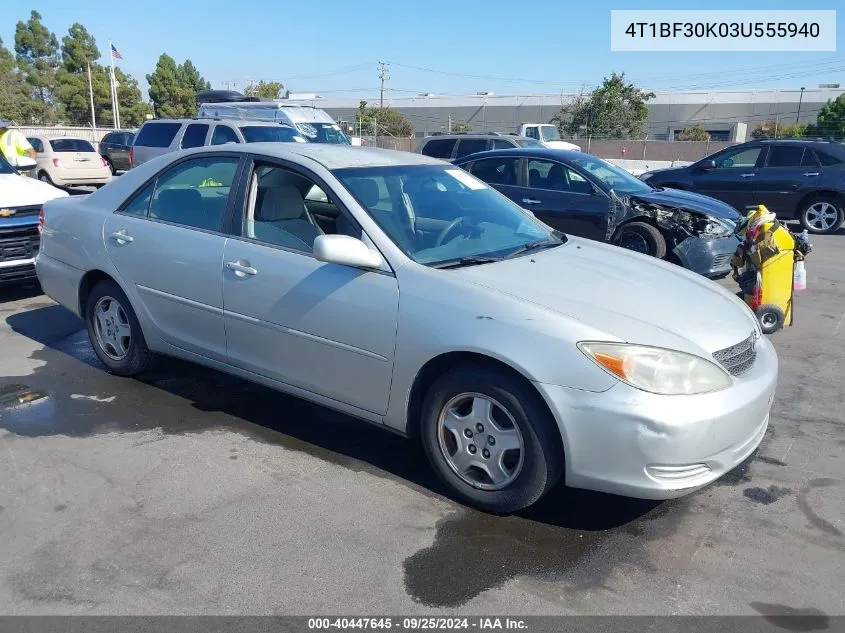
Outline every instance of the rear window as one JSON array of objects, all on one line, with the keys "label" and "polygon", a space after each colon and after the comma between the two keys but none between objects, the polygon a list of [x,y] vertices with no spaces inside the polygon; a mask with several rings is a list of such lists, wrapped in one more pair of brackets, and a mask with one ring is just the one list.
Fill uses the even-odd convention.
[{"label": "rear window", "polygon": [[458,146],[456,157],[457,158],[484,151],[487,149],[487,139],[460,139]]},{"label": "rear window", "polygon": [[177,122],[162,122],[160,123],[147,123],[143,125],[136,138],[133,145],[137,146],[166,148],[170,145],[182,125]]},{"label": "rear window", "polygon": [[191,148],[203,146],[209,127],[207,124],[192,124],[187,126],[182,138],[181,143],[181,148]]},{"label": "rear window", "polygon": [[434,158],[447,159],[451,157],[452,151],[456,143],[456,139],[437,139],[428,141],[423,147],[421,153]]},{"label": "rear window", "polygon": [[838,165],[842,163],[841,159],[837,157],[817,149],[816,152],[818,159],[822,166],[829,166]]},{"label": "rear window", "polygon": [[299,143],[304,140],[295,129],[284,126],[247,126],[241,127],[241,131],[247,143],[266,142],[295,142],[300,139]]},{"label": "rear window", "polygon": [[80,139],[56,139],[50,141],[51,148],[55,152],[94,152],[96,151],[90,142]]}]

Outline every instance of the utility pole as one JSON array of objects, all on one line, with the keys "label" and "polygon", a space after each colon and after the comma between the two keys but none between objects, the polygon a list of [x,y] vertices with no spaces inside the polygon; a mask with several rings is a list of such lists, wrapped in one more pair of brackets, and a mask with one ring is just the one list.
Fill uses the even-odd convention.
[{"label": "utility pole", "polygon": [[798,109],[796,117],[796,126],[799,122],[800,114],[802,101],[805,88],[806,87],[801,87],[800,90]]},{"label": "utility pole", "polygon": [[90,63],[88,61],[87,68],[89,95],[90,104],[91,112],[92,134],[92,139],[95,140],[96,138],[96,123],[94,102],[92,82]]},{"label": "utility pole", "polygon": [[379,66],[380,92],[380,108],[384,107],[383,103],[384,93],[384,81],[390,79],[389,70],[389,66],[384,62],[379,61]]}]

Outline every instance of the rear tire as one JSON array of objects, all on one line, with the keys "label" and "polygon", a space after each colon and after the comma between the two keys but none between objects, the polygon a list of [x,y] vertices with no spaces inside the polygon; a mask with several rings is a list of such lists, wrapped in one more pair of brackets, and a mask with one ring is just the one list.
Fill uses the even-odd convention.
[{"label": "rear tire", "polygon": [[150,370],[156,357],[147,347],[138,319],[126,295],[114,281],[99,281],[91,291],[86,302],[85,320],[89,338],[96,354],[110,372],[122,376],[134,376]]},{"label": "rear tire", "polygon": [[520,379],[504,371],[481,364],[472,364],[449,371],[436,380],[427,393],[422,407],[421,434],[423,446],[434,471],[458,499],[481,510],[496,513],[510,513],[524,508],[536,502],[557,483],[563,470],[564,457],[561,439],[555,422],[539,395]]},{"label": "rear tire", "polygon": [[828,234],[835,233],[843,224],[845,212],[836,198],[832,196],[821,195],[812,198],[803,203],[798,213],[798,218],[803,228],[814,234]]},{"label": "rear tire", "polygon": [[661,259],[665,258],[667,251],[666,240],[657,228],[649,224],[642,222],[631,222],[624,225],[620,228],[616,243],[619,246]]},{"label": "rear tire", "polygon": [[42,171],[38,173],[38,180],[45,183],[55,187],[56,186],[46,171]]}]

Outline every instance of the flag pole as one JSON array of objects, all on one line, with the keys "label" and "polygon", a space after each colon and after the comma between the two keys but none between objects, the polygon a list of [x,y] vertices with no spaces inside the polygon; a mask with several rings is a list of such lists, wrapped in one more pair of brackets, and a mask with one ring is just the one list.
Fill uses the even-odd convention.
[{"label": "flag pole", "polygon": [[120,125],[118,91],[116,83],[114,60],[114,49],[111,41],[109,41],[110,71],[110,79],[114,125],[114,129],[119,129]]},{"label": "flag pole", "polygon": [[90,64],[90,60],[87,65],[88,78],[89,96],[91,112],[92,130],[92,136],[96,141],[96,124],[93,91],[91,73]]}]

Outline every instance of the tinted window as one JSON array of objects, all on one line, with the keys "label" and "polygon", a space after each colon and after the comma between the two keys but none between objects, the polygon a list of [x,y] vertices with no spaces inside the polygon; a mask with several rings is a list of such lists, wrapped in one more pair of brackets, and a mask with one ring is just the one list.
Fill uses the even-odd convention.
[{"label": "tinted window", "polygon": [[181,143],[181,148],[190,148],[203,146],[209,127],[207,124],[192,124],[187,126],[182,138]]},{"label": "tinted window", "polygon": [[104,143],[113,143],[118,142],[119,136],[118,134],[114,133],[108,133],[102,138],[101,142]]},{"label": "tinted window", "polygon": [[28,141],[32,146],[35,151],[39,153],[43,153],[44,149],[43,144],[41,140],[36,138],[27,138]]},{"label": "tinted window", "polygon": [[132,197],[130,202],[123,207],[122,212],[135,215],[146,216],[148,213],[155,182],[153,181]]},{"label": "tinted window", "polygon": [[487,139],[459,139],[456,158],[458,158],[472,154],[477,152],[481,152],[487,150]]},{"label": "tinted window", "polygon": [[246,126],[240,128],[245,140],[247,143],[264,142],[295,142],[297,138],[304,140],[294,128],[283,126]]},{"label": "tinted window", "polygon": [[528,177],[529,187],[556,191],[585,194],[590,194],[593,190],[589,182],[575,171],[560,163],[543,160],[529,160],[528,165]]},{"label": "tinted window", "polygon": [[745,169],[754,167],[762,149],[759,145],[758,147],[745,148],[729,151],[715,158],[715,163],[718,168],[726,168]]},{"label": "tinted window", "polygon": [[56,139],[54,140],[50,140],[49,142],[54,152],[94,152],[96,151],[93,146],[89,142],[82,139]]},{"label": "tinted window", "polygon": [[136,136],[132,133],[125,133],[121,142],[125,145],[130,146],[133,144],[134,136]]},{"label": "tinted window", "polygon": [[219,125],[215,127],[211,142],[211,145],[217,145],[224,144],[228,142],[233,142],[238,143],[239,139],[234,131],[231,127],[223,125]]},{"label": "tinted window", "polygon": [[181,127],[181,124],[176,122],[158,122],[154,123],[145,123],[140,130],[134,143],[137,146],[165,148],[169,146]]},{"label": "tinted window", "polygon": [[801,146],[791,145],[775,145],[769,147],[769,153],[767,163],[767,167],[796,167],[800,166],[805,149]]},{"label": "tinted window", "polygon": [[520,158],[516,157],[510,158],[498,157],[483,160],[475,161],[472,166],[471,173],[478,178],[489,184],[510,185],[516,185]]},{"label": "tinted window", "polygon": [[516,140],[517,144],[522,147],[542,147],[542,144],[538,141],[534,139],[526,138],[521,138]]},{"label": "tinted window", "polygon": [[457,139],[437,139],[428,141],[423,147],[421,153],[434,158],[446,159],[450,158]]},{"label": "tinted window", "polygon": [[804,167],[818,167],[819,163],[813,150],[809,148],[806,148],[802,159],[801,166]]},{"label": "tinted window", "polygon": [[528,127],[525,131],[525,136],[531,138],[535,139],[539,139],[539,133],[537,127]]},{"label": "tinted window", "polygon": [[829,166],[841,164],[842,160],[832,155],[822,151],[816,149],[816,154],[818,159],[822,166]]},{"label": "tinted window", "polygon": [[493,145],[492,149],[507,149],[515,147],[513,141],[504,140],[500,139],[493,139]]},{"label": "tinted window", "polygon": [[172,168],[157,179],[154,196],[150,206],[149,217],[202,229],[217,231],[221,230],[223,218],[238,164],[238,159],[233,157],[212,157],[186,161]]}]

